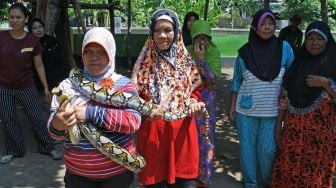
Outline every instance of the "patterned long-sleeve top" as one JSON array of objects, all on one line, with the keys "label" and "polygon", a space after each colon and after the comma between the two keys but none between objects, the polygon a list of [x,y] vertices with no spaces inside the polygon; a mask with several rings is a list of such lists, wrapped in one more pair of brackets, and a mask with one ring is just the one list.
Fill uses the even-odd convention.
[{"label": "patterned long-sleeve top", "polygon": [[[106,179],[126,171],[127,169],[114,162],[96,149],[83,135],[78,145],[73,145],[66,134],[61,134],[52,127],[51,122],[56,112],[52,112],[49,119],[48,128],[50,135],[57,140],[64,140],[64,159],[67,171],[73,174],[94,179]],[[87,105],[86,116],[87,122],[94,124],[102,134],[110,139],[115,143],[133,153],[137,152],[136,151],[135,145],[132,133],[136,132],[139,129],[141,121],[141,114],[134,110],[121,107],[111,106],[105,105],[91,100],[83,105]],[[115,82],[114,90],[123,91],[137,95],[136,89],[133,83],[131,83],[129,79],[125,77],[122,77]],[[52,103],[51,109],[55,109],[58,105],[57,101],[54,96]],[[67,79],[61,83],[59,87],[63,85],[72,84],[70,80]]]}]

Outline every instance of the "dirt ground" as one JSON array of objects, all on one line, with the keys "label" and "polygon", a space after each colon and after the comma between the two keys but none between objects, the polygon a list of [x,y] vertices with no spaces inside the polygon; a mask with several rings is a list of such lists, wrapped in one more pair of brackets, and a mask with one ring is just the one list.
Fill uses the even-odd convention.
[{"label": "dirt ground", "polygon": [[[0,188],[17,187],[32,187],[36,188],[57,187],[61,188],[64,187],[63,180],[65,169],[63,164],[63,160],[58,161],[54,161],[48,156],[42,155],[37,153],[36,141],[28,120],[27,119],[22,109],[18,107],[18,114],[25,137],[26,153],[24,157],[20,158],[15,158],[11,163],[4,165],[0,165]],[[216,137],[215,170],[215,179],[211,187],[216,188],[224,187],[233,188],[238,188],[242,187],[241,181],[242,177],[240,170],[238,158],[239,154],[237,134],[235,127],[228,120],[226,110],[228,106],[229,90],[230,79],[232,78],[232,66],[224,66],[222,70],[222,75],[217,84],[217,94],[218,112],[216,132]],[[2,130],[0,132],[0,153],[3,153],[3,147],[4,147]],[[55,146],[61,150],[61,144]]]}]

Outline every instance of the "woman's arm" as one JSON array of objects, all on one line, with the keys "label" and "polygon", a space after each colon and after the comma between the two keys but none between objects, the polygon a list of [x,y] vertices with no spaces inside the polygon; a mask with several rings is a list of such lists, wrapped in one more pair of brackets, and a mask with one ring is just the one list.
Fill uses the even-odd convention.
[{"label": "woman's arm", "polygon": [[46,78],[44,66],[42,61],[41,54],[34,56],[34,62],[35,68],[42,84],[44,88],[44,92],[46,97],[49,102],[51,98],[50,90],[49,92],[48,84]]},{"label": "woman's arm", "polygon": [[[81,106],[76,106],[75,109],[75,114],[79,114],[77,116],[79,122],[88,122],[93,124],[99,127],[103,127],[108,130],[115,132],[125,133],[127,134],[136,132],[140,128],[141,120],[141,114],[135,110],[129,109],[123,109],[107,108],[99,106],[87,106],[89,107]],[[85,119],[81,119],[82,116]],[[79,115],[81,113],[84,115]]]},{"label": "woman's arm", "polygon": [[332,98],[336,99],[336,93],[331,87],[330,81],[326,77],[313,75],[308,75],[308,78],[306,80],[307,85],[310,87],[320,87],[324,88],[324,89]]},{"label": "woman's arm", "polygon": [[331,98],[336,99],[336,92],[332,89],[331,85],[330,80],[327,79],[327,82],[324,86],[324,88],[328,94],[329,94]]},{"label": "woman's arm", "polygon": [[276,122],[275,133],[275,137],[278,142],[280,141],[282,133],[282,123],[285,116],[288,108],[288,104],[289,102],[288,100],[286,91],[283,88],[282,91],[279,97],[279,109],[278,116]]},{"label": "woman's arm", "polygon": [[235,116],[236,106],[235,108],[236,103],[237,95],[239,93],[232,91],[230,95],[230,100],[228,101],[230,101],[228,113],[229,120],[233,121],[235,120]]}]

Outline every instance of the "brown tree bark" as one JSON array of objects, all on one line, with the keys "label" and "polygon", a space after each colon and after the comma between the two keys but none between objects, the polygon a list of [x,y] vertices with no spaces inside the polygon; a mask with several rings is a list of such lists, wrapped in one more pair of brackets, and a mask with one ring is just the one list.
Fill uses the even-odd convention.
[{"label": "brown tree bark", "polygon": [[207,20],[209,5],[209,0],[207,0],[205,1],[204,12],[204,17],[203,15],[205,21],[206,20]]},{"label": "brown tree bark", "polygon": [[[70,34],[68,22],[68,17],[67,10],[68,0],[48,0],[46,9],[47,7],[45,18],[45,32],[48,34],[53,36],[54,34],[55,33],[58,40],[60,44],[63,54],[64,63],[67,65],[68,69],[69,69],[75,66],[75,64],[73,58],[71,46],[70,41]],[[38,0],[41,1],[46,1],[44,0]]]},{"label": "brown tree bark", "polygon": [[72,2],[74,9],[76,17],[77,22],[77,24],[78,22],[81,27],[84,34],[86,32],[86,28],[85,23],[83,17],[81,13],[81,9],[79,4],[78,4],[77,0],[73,0],[70,2]]},{"label": "brown tree bark", "polygon": [[328,7],[327,0],[320,0],[321,4],[321,15],[322,21],[325,21],[323,22],[328,23]]},{"label": "brown tree bark", "polygon": [[36,15],[34,15],[38,18],[40,18],[45,24],[46,13],[47,9],[48,1],[44,0],[37,0],[36,3]]},{"label": "brown tree bark", "polygon": [[70,33],[68,21],[69,20],[68,15],[67,8],[63,8],[60,12],[60,17],[57,23],[55,33],[56,33],[56,37],[62,40],[59,40],[60,45],[62,50],[63,50],[63,55],[65,62],[64,62],[67,66],[68,70],[76,66],[75,61],[74,63],[73,55],[70,42],[71,41],[70,37]]},{"label": "brown tree bark", "polygon": [[268,0],[264,0],[264,8],[269,8],[269,3],[271,2]]},{"label": "brown tree bark", "polygon": [[61,5],[66,1],[64,0],[48,0],[47,8],[46,12],[45,23],[45,32],[50,35],[53,35],[54,33],[57,22],[59,19],[61,9]]}]

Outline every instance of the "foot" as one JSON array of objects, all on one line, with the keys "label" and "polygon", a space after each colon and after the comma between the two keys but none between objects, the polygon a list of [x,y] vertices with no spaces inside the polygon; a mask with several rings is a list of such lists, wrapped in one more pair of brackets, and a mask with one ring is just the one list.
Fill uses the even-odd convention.
[{"label": "foot", "polygon": [[50,153],[51,158],[54,160],[59,160],[63,158],[63,153],[55,150],[52,150]]},{"label": "foot", "polygon": [[43,154],[44,155],[48,155],[54,160],[59,160],[63,158],[63,153],[55,150],[52,150],[52,151],[48,153],[42,152],[39,151],[39,153]]},{"label": "foot", "polygon": [[62,143],[62,141],[58,140],[54,140],[54,144],[56,145]]},{"label": "foot", "polygon": [[13,155],[5,155],[1,157],[0,162],[2,164],[6,164],[10,162],[10,160],[11,162],[14,157]]},{"label": "foot", "polygon": [[206,186],[206,184],[200,180],[198,178],[196,181],[196,188],[205,188]]}]

